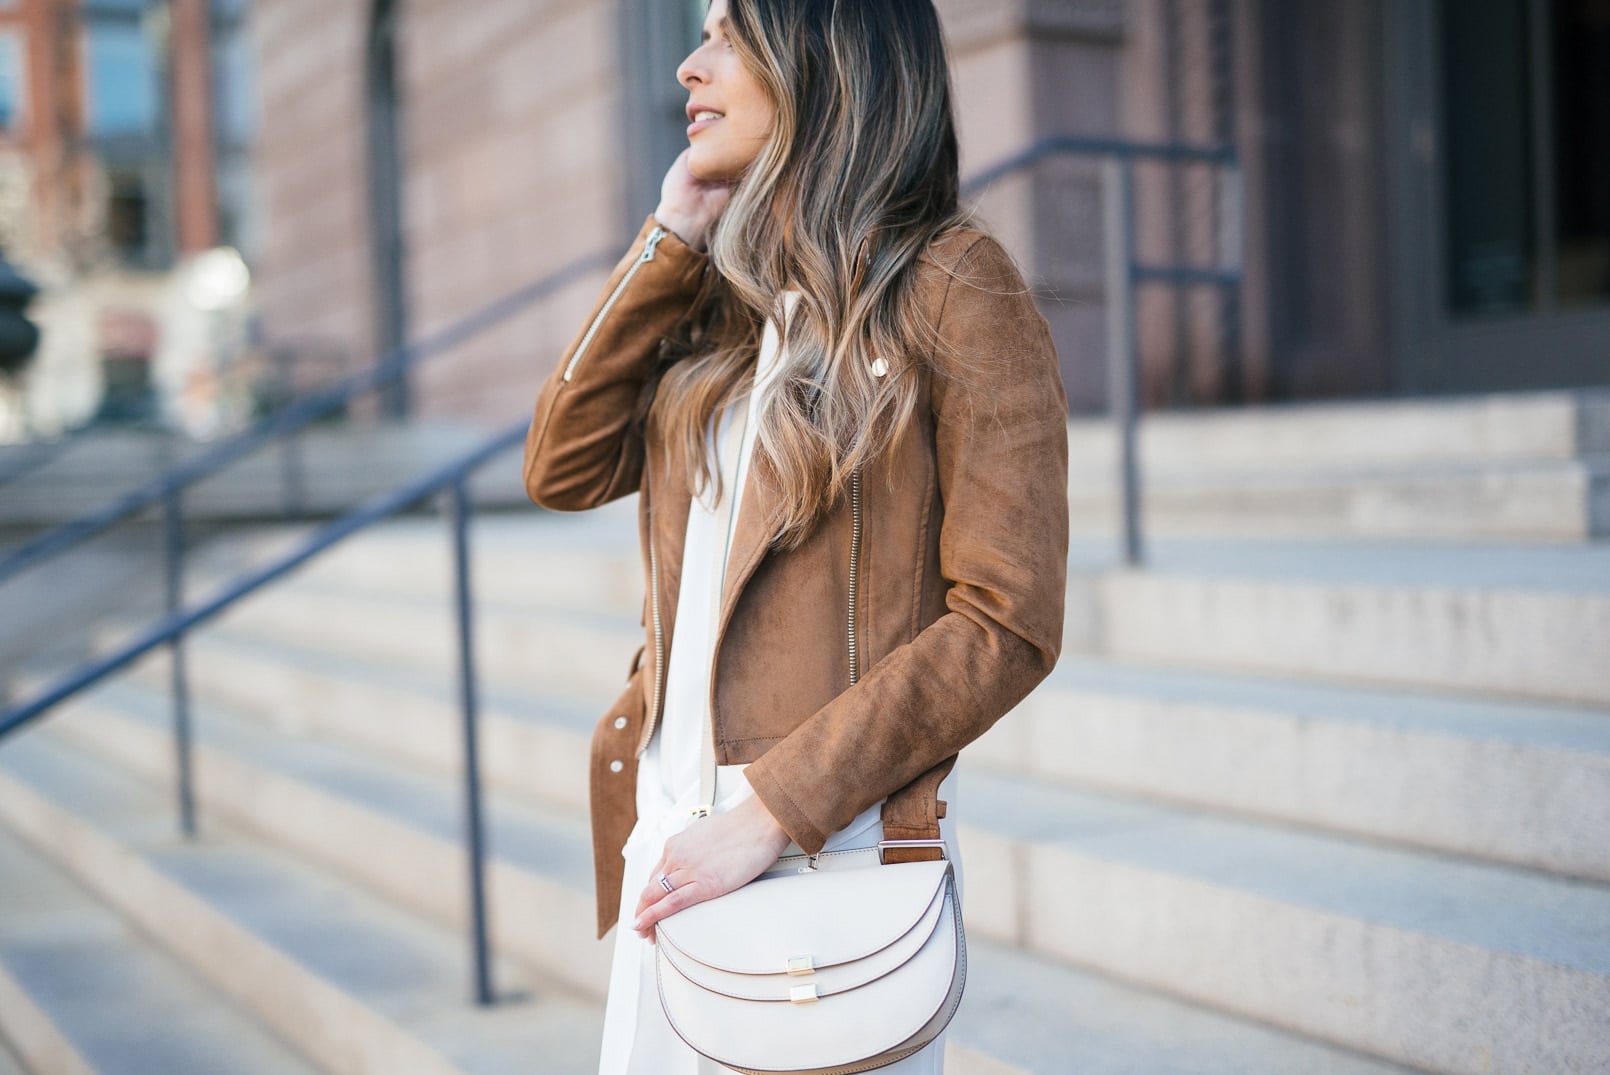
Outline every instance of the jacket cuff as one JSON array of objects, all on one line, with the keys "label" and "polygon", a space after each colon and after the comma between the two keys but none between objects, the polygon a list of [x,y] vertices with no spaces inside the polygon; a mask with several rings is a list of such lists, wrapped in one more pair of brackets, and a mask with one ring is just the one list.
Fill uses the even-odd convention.
[{"label": "jacket cuff", "polygon": [[744,774],[755,794],[794,842],[807,854],[815,854],[821,851],[829,835],[820,829],[774,777],[763,756],[745,767]]},{"label": "jacket cuff", "polygon": [[656,228],[662,229],[664,233],[656,250],[656,257],[666,257],[680,270],[695,272],[701,271],[710,258],[708,254],[694,249],[669,227],[659,222],[651,212],[646,218],[632,246],[633,250],[640,250],[647,243],[648,237]]}]

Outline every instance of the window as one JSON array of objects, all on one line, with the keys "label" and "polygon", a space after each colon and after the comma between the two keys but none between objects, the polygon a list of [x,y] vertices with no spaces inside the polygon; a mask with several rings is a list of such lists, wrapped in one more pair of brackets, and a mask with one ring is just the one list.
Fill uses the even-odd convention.
[{"label": "window", "polygon": [[7,32],[0,35],[0,131],[13,134],[22,127],[25,116],[25,92],[26,84],[24,43],[13,33]]},{"label": "window", "polygon": [[85,143],[104,176],[106,195],[104,207],[105,240],[117,259],[127,265],[155,268],[166,264],[171,257],[169,173],[165,160],[162,132],[165,120],[163,59],[146,16],[152,5],[142,0],[87,0],[78,7],[85,99]]},{"label": "window", "polygon": [[156,59],[150,43],[138,22],[120,20],[90,23],[86,37],[88,97],[88,134],[95,140],[110,138],[146,135],[154,131],[158,118],[158,108]]},{"label": "window", "polygon": [[1447,236],[1447,304],[1457,317],[1506,316],[1610,301],[1610,4],[1589,0],[1444,0],[1442,22],[1444,140],[1447,150],[1444,228]]},{"label": "window", "polygon": [[1554,24],[1553,141],[1557,151],[1554,231],[1558,244],[1555,276],[1560,304],[1573,305],[1610,299],[1610,5],[1599,0],[1556,0]]},{"label": "window", "polygon": [[244,5],[237,0],[214,0],[212,31],[215,143],[220,242],[236,248],[250,263],[256,251],[258,230],[250,156],[251,144],[257,129],[256,99],[253,90],[255,75],[252,50],[240,10]]}]

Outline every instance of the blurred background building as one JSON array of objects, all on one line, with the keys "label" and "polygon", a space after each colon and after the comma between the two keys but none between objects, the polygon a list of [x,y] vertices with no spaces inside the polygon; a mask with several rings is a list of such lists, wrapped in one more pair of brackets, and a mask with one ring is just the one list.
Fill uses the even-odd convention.
[{"label": "blurred background building", "polygon": [[242,2],[203,0],[151,3],[140,0],[12,0],[0,7],[0,248],[45,288],[33,312],[45,331],[39,353],[0,407],[0,441],[38,439],[99,422],[138,423],[208,436],[231,405],[221,394],[227,367],[243,355],[245,263],[253,248],[256,215],[249,166],[255,108]]},{"label": "blurred background building", "polygon": [[[1234,144],[1244,167],[1244,220],[1210,168],[1142,166],[1138,241],[1154,259],[1200,257],[1226,228],[1244,233],[1246,278],[1237,303],[1208,288],[1150,288],[1142,299],[1142,346],[1150,401],[1179,404],[1560,387],[1610,381],[1610,16],[1602,0],[1304,0],[1146,0],[1042,3],[941,1],[952,51],[967,176],[1057,134]],[[256,158],[266,222],[260,297],[266,334],[314,362],[347,361],[436,326],[580,253],[620,243],[653,207],[666,165],[685,142],[684,93],[673,72],[698,35],[700,0],[572,3],[258,0],[251,25],[261,64],[262,125]],[[1102,234],[1094,163],[1058,158],[990,186],[979,203],[1044,295],[1076,407],[1088,410],[1103,401]],[[508,389],[530,387],[574,329],[574,302],[524,320],[478,345],[466,362],[423,375],[414,405],[420,413],[508,413]]]},{"label": "blurred background building", "polygon": [[[0,7],[0,244],[47,288],[36,309],[49,328],[41,357],[14,391],[1,436],[34,439],[94,421],[144,420],[206,435],[453,320],[580,255],[617,248],[653,206],[665,167],[686,140],[675,67],[697,38],[701,0],[576,2],[379,0],[15,0]],[[1238,169],[1141,163],[1137,243],[1151,260],[1241,263],[1240,286],[1151,286],[1139,296],[1145,399],[1162,406],[1584,386],[1610,379],[1610,15],[1603,0],[1307,0],[1148,0],[978,4],[941,0],[953,61],[967,177],[1058,134],[1234,146]],[[1075,410],[1098,409],[1104,400],[1104,289],[1098,164],[1090,158],[1052,157],[990,183],[976,199],[983,216],[1021,260],[1053,324]],[[597,278],[590,276],[388,394],[383,410],[423,418],[501,419],[555,358]],[[261,335],[244,310],[248,266]]]}]

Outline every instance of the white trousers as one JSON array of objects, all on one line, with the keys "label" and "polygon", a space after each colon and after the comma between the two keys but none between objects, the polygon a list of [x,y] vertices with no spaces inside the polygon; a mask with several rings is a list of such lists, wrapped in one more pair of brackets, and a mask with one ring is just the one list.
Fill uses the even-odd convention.
[{"label": "white trousers", "polygon": [[[665,841],[691,821],[689,813],[674,806],[650,818],[639,810],[639,821],[623,852],[626,862],[605,1018],[599,1075],[726,1075],[734,1070],[701,1056],[681,1040],[665,1018],[657,992],[654,945],[629,929],[639,897],[663,851]],[[943,1075],[945,1033],[918,1052],[878,1071],[880,1075]],[[824,850],[874,846],[883,836],[876,805],[826,842]],[[947,817],[939,821],[956,877],[958,906],[963,894],[962,864],[956,850],[953,820],[956,816],[954,772],[941,784],[939,797],[947,802]],[[728,809],[751,793],[745,780],[732,779],[743,767],[722,767],[717,787],[732,790],[719,796],[717,811]],[[783,854],[802,853],[792,842]],[[640,774],[651,761],[646,751]]]}]

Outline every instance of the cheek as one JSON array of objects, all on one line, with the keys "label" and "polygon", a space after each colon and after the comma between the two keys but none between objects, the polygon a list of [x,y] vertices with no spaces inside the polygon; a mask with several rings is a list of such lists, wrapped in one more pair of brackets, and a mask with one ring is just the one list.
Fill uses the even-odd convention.
[{"label": "cheek", "polygon": [[753,138],[763,141],[770,135],[775,121],[774,115],[769,108],[760,109],[751,123],[749,133]]}]

